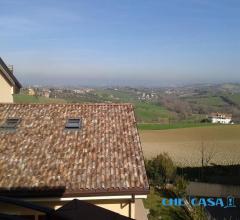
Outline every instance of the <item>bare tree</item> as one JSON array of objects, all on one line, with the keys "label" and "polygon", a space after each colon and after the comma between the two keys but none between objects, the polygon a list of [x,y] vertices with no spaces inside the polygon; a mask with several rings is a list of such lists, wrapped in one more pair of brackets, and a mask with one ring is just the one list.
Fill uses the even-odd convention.
[{"label": "bare tree", "polygon": [[201,142],[200,152],[201,156],[201,178],[203,177],[204,169],[205,167],[209,166],[209,165],[214,158],[216,156],[217,152],[215,147],[206,146],[203,140]]},{"label": "bare tree", "polygon": [[200,152],[201,154],[201,163],[202,167],[208,166],[217,153],[216,148],[208,146],[207,148],[203,140],[201,142]]}]

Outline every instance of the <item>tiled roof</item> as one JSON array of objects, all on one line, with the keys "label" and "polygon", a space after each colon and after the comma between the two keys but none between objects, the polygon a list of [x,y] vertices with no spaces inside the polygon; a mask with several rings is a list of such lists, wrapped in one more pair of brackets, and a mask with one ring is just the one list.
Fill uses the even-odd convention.
[{"label": "tiled roof", "polygon": [[[30,192],[42,190],[43,191],[63,189],[63,195],[104,194],[141,194],[148,191],[148,183],[144,165],[144,160],[134,115],[133,106],[130,104],[0,104],[0,125],[8,118],[21,118],[16,130],[0,130],[0,192],[28,191]],[[65,126],[67,118],[81,118],[82,122],[82,126],[80,130],[65,130]]]},{"label": "tiled roof", "polygon": [[214,112],[215,113],[211,113],[210,117],[218,118],[227,119],[231,119],[232,118],[232,114],[228,114],[224,113]]}]

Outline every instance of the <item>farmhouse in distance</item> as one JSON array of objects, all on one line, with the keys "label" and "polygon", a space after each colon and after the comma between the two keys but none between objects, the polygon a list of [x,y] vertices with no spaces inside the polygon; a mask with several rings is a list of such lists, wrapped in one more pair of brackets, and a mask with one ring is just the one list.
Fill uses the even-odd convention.
[{"label": "farmhouse in distance", "polygon": [[209,116],[210,121],[215,124],[217,123],[224,124],[228,124],[233,123],[232,120],[232,114],[230,114],[215,112],[217,113],[211,113]]}]

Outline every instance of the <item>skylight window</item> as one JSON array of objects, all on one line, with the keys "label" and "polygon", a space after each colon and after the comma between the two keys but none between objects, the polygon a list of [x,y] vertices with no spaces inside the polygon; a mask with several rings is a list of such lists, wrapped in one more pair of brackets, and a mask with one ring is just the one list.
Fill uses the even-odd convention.
[{"label": "skylight window", "polygon": [[65,129],[72,130],[80,129],[81,127],[81,120],[78,118],[70,118],[69,120],[68,118],[66,125],[65,124]]},{"label": "skylight window", "polygon": [[13,129],[16,129],[18,124],[19,124],[20,120],[19,118],[7,118],[5,122],[0,126],[1,129],[11,129],[9,130]]}]

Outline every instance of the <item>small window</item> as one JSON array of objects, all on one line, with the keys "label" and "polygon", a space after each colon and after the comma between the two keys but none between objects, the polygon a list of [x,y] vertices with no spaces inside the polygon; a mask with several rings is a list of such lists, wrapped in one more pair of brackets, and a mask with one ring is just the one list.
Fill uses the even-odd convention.
[{"label": "small window", "polygon": [[19,124],[20,120],[21,119],[15,118],[10,118],[6,119],[6,120],[0,127],[0,128],[5,129],[16,129],[18,124]]},{"label": "small window", "polygon": [[69,130],[76,129],[80,129],[81,127],[81,120],[80,119],[76,119],[70,118],[72,119],[68,119],[66,125],[65,124],[65,129],[71,129]]}]

